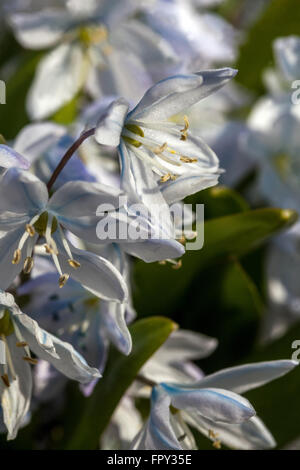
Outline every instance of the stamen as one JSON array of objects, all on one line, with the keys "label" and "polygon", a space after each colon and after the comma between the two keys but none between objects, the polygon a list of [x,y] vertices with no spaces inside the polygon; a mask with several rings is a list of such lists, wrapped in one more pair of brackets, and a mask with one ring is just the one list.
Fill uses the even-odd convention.
[{"label": "stamen", "polygon": [[34,365],[38,364],[38,360],[30,357],[31,356],[24,356],[22,359],[27,362]]},{"label": "stamen", "polygon": [[185,156],[181,156],[180,159],[182,162],[187,163],[195,163],[199,160],[196,158],[192,158]]},{"label": "stamen", "polygon": [[68,274],[64,274],[60,276],[59,281],[59,288],[65,287],[64,286],[67,282],[70,276]]},{"label": "stamen", "polygon": [[168,146],[167,142],[166,142],[160,146],[157,147],[153,149],[153,151],[156,155],[160,155],[162,153],[166,150]]},{"label": "stamen", "polygon": [[44,247],[47,254],[57,254],[52,247],[47,244],[44,244]]},{"label": "stamen", "polygon": [[28,343],[24,341],[20,341],[22,342],[17,342],[16,345],[18,347],[24,347],[28,346]]},{"label": "stamen", "polygon": [[182,260],[177,261],[177,262],[171,259],[168,259],[160,261],[157,263],[161,265],[166,265],[166,263],[170,263],[172,266],[172,268],[176,270],[181,268],[182,266]]},{"label": "stamen", "polygon": [[13,264],[15,265],[20,263],[21,259],[21,254],[22,256],[21,249],[19,248],[14,251],[14,253],[12,263]]},{"label": "stamen", "polygon": [[29,274],[32,270],[34,265],[34,261],[32,257],[27,257],[24,263],[23,270],[25,274]]},{"label": "stamen", "polygon": [[10,387],[10,385],[9,378],[7,374],[3,374],[2,376],[1,374],[1,378],[6,387]]},{"label": "stamen", "polygon": [[26,231],[29,235],[30,237],[34,237],[34,236],[36,232],[34,226],[33,226],[30,224],[26,224]]},{"label": "stamen", "polygon": [[181,268],[182,266],[182,262],[180,259],[177,263],[172,266],[172,269],[177,270]]},{"label": "stamen", "polygon": [[208,434],[209,438],[213,440],[213,444],[212,444],[214,448],[219,449],[221,448],[221,442],[218,438],[219,434],[210,429],[208,432]]},{"label": "stamen", "polygon": [[81,264],[73,259],[69,259],[68,262],[72,268],[77,269],[81,266]]},{"label": "stamen", "polygon": [[185,141],[186,141],[188,136],[189,122],[188,118],[185,114],[184,116],[184,128],[180,130],[181,134],[181,136],[180,140]]},{"label": "stamen", "polygon": [[163,175],[160,180],[161,183],[164,183],[170,180],[171,179],[171,175],[172,174],[168,173],[164,175]]},{"label": "stamen", "polygon": [[59,224],[59,230],[61,239],[66,252],[67,253],[69,257],[68,262],[72,268],[77,269],[80,267],[80,263],[73,259],[72,253],[67,240]]},{"label": "stamen", "polygon": [[217,440],[214,441],[212,445],[213,445],[213,447],[217,449],[221,449],[221,441],[217,439]]}]

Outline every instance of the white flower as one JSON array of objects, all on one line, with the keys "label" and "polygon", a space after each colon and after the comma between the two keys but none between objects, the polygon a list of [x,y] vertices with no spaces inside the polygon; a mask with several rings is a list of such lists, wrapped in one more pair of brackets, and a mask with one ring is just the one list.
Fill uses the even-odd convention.
[{"label": "white flower", "polygon": [[98,142],[105,145],[119,146],[119,150],[122,169],[121,179],[123,188],[130,194],[134,194],[136,199],[141,200],[147,205],[156,202],[166,200],[168,204],[181,200],[186,196],[216,184],[220,173],[218,158],[214,153],[201,139],[190,134],[187,116],[181,126],[169,121],[172,117],[198,102],[226,84],[229,80],[235,76],[236,71],[227,68],[223,69],[205,71],[190,75],[178,75],[161,81],[148,90],[142,99],[134,109],[128,113],[128,104],[122,99],[115,101],[108,109],[106,116],[101,118],[96,129],[95,137]]},{"label": "white flower", "polygon": [[[255,416],[255,411],[250,403],[244,398],[240,394],[263,385],[285,374],[294,368],[299,363],[289,360],[283,360],[252,364],[225,369],[197,380],[182,383],[174,382],[170,383],[164,382],[153,387],[151,397],[151,410],[150,415],[144,426],[133,441],[131,448],[142,450],[167,450],[194,449],[196,445],[192,434],[187,424],[196,429],[211,439],[215,447],[219,448],[222,443],[232,448],[241,449],[266,449],[275,446],[275,440],[259,418]],[[195,376],[193,372],[191,379]],[[148,380],[152,378],[148,375]]]},{"label": "white flower", "polygon": [[163,76],[165,67],[176,63],[177,59],[167,42],[145,25],[141,26],[138,20],[131,18],[139,6],[131,0],[114,1],[110,0],[92,1],[68,1],[64,8],[46,8],[33,12],[18,12],[10,15],[9,21],[18,39],[24,47],[34,49],[56,47],[43,58],[39,64],[34,82],[28,96],[27,107],[32,119],[42,119],[50,115],[74,97],[84,86],[93,97],[97,97],[112,94],[123,95],[137,100],[152,82],[151,74],[148,68],[162,70],[161,76]]},{"label": "white flower", "polygon": [[59,283],[62,288],[70,276],[76,280],[95,295],[105,299],[111,299],[123,302],[127,296],[127,290],[125,282],[117,269],[104,258],[87,251],[77,249],[65,237],[64,230],[68,230],[85,241],[97,242],[96,229],[97,222],[96,211],[100,202],[108,203],[117,209],[119,202],[120,191],[97,183],[71,182],[64,185],[49,198],[46,185],[31,173],[10,168],[0,179],[0,262],[1,266],[0,281],[0,287],[6,290],[23,268],[28,274],[33,266],[33,250],[40,236],[46,238],[45,251],[51,256],[59,274]]},{"label": "white flower", "polygon": [[48,361],[57,369],[69,378],[85,384],[100,376],[99,371],[88,366],[86,362],[74,349],[70,344],[62,341],[40,328],[37,322],[21,312],[11,294],[0,291],[0,363],[1,379],[0,390],[3,419],[8,431],[8,439],[14,439],[28,412],[30,403],[32,388],[32,380],[30,364],[36,364],[37,360],[31,356],[30,350],[39,358]]}]

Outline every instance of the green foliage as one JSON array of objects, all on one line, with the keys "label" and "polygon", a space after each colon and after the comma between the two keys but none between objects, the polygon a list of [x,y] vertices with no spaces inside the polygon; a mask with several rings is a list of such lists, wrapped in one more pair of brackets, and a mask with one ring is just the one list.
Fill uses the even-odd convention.
[{"label": "green foliage", "polygon": [[262,82],[262,71],[273,64],[273,58],[272,43],[275,38],[295,34],[300,35],[300,12],[298,0],[271,0],[270,4],[266,9],[258,20],[245,35],[245,38],[242,45],[237,66],[239,71],[237,80],[243,85],[258,93],[262,93],[264,89]]},{"label": "green foliage", "polygon": [[127,357],[115,350],[111,351],[108,363],[106,367],[104,375],[97,385],[94,392],[90,398],[84,400],[84,408],[82,416],[77,416],[77,426],[68,445],[68,449],[95,449],[98,447],[99,437],[107,426],[112,415],[120,400],[135,378],[143,365],[166,340],[171,333],[177,328],[176,324],[167,318],[159,317],[152,317],[135,322],[130,329],[133,342],[133,348],[131,354]]},{"label": "green foliage", "polygon": [[204,225],[204,247],[198,251],[189,251],[184,255],[182,268],[178,271],[173,269],[169,266],[163,266],[156,264],[147,265],[141,262],[137,263],[134,276],[135,290],[135,304],[139,312],[144,315],[157,314],[161,313],[169,315],[173,313],[181,299],[188,289],[195,276],[205,269],[214,267],[233,257],[239,257],[254,249],[272,235],[294,223],[298,215],[292,211],[271,208],[247,211],[236,214],[219,217],[207,221]]}]

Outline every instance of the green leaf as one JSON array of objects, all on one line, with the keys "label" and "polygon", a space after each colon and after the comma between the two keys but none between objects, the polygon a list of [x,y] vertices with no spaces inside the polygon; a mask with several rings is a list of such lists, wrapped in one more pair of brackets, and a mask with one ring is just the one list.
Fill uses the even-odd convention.
[{"label": "green leaf", "polygon": [[175,309],[179,299],[189,287],[195,275],[203,270],[233,257],[238,257],[243,255],[255,248],[281,229],[291,226],[297,219],[297,215],[293,210],[271,209],[255,210],[213,219],[204,223],[204,246],[202,250],[194,251],[188,251],[184,256],[181,270],[174,270],[169,266],[162,266],[157,263],[148,264],[137,262],[134,273],[135,295],[135,306],[141,315],[160,314],[170,314]]},{"label": "green leaf", "polygon": [[[180,327],[207,334],[218,339],[219,345],[214,354],[201,361],[201,366],[207,372],[213,372],[217,369],[229,366],[234,362],[241,360],[252,351],[257,338],[258,331],[264,308],[262,300],[254,283],[244,270],[238,261],[231,261],[217,268],[213,267],[194,278],[191,286],[180,301],[175,319],[179,323]],[[198,292],[201,285],[201,293]]]},{"label": "green leaf", "polygon": [[26,98],[27,94],[32,83],[37,65],[42,56],[42,53],[31,52],[25,54],[18,69],[8,82],[7,85],[7,93],[6,100],[7,104],[0,106],[0,133],[4,136],[6,140],[13,139],[16,135],[29,121],[25,106]]},{"label": "green leaf", "polygon": [[250,29],[240,50],[240,54],[237,66],[239,72],[236,79],[243,85],[260,93],[264,91],[262,80],[262,72],[273,63],[273,58],[272,43],[275,38],[294,34],[299,35],[300,13],[299,0],[273,0],[256,23]]},{"label": "green leaf", "polygon": [[169,336],[178,326],[169,319],[161,317],[152,317],[135,322],[130,329],[133,341],[133,348],[131,354],[127,357],[123,355],[115,350],[111,353],[102,379],[98,383],[91,397],[84,400],[84,411],[71,439],[67,446],[70,449],[97,449],[99,442],[99,437],[105,429],[108,424],[113,413],[124,394],[136,377],[139,371],[144,364],[166,340]]},{"label": "green leaf", "polygon": [[246,211],[249,210],[249,206],[245,199],[237,192],[230,188],[221,185],[202,191],[195,195],[187,198],[185,202],[194,204],[201,203],[205,205],[205,216],[206,220]]}]

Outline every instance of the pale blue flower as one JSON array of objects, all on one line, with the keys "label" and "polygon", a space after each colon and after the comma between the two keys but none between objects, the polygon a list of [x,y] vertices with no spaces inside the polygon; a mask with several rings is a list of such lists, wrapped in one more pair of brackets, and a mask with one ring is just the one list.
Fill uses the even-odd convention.
[{"label": "pale blue flower", "polygon": [[16,304],[11,294],[0,291],[0,361],[1,379],[0,388],[2,415],[1,419],[8,430],[8,439],[14,439],[27,414],[29,408],[32,390],[32,380],[30,364],[34,364],[38,361],[31,356],[30,350],[40,359],[48,361],[59,371],[70,379],[76,380],[84,384],[100,377],[98,369],[89,367],[81,355],[68,343],[62,341],[39,327],[38,323],[22,312]]},{"label": "pale blue flower", "polygon": [[65,184],[49,198],[46,185],[35,176],[28,172],[14,169],[9,169],[0,179],[0,227],[1,231],[0,246],[0,261],[1,265],[0,284],[1,288],[7,289],[22,269],[29,273],[33,266],[33,250],[40,235],[46,240],[45,251],[51,256],[59,274],[59,283],[62,288],[70,276],[81,284],[95,295],[105,299],[113,299],[117,301],[124,301],[127,296],[127,290],[125,282],[117,269],[104,258],[93,253],[76,248],[67,240],[64,231],[69,231],[85,241],[97,241],[96,230],[96,225],[99,219],[96,215],[96,210],[100,202],[109,204],[118,209],[120,191],[97,183],[87,183],[79,181],[71,182]]},{"label": "pale blue flower", "polygon": [[[283,360],[245,365],[222,370],[214,374],[192,381],[180,384],[176,382],[170,383],[163,382],[152,388],[150,415],[143,428],[137,435],[132,444],[132,449],[161,450],[176,450],[197,448],[193,436],[187,425],[191,426],[210,438],[218,448],[222,443],[230,447],[238,449],[261,449],[275,447],[275,440],[259,418],[255,416],[255,411],[249,401],[243,398],[240,394],[263,385],[285,374],[294,368],[299,363],[289,360]],[[147,378],[151,380],[151,374],[148,373]]]},{"label": "pale blue flower", "polygon": [[65,5],[54,8],[42,8],[35,12],[17,12],[10,15],[9,20],[17,38],[24,47],[34,49],[56,47],[43,58],[39,64],[34,82],[28,95],[27,106],[30,115],[35,119],[42,119],[50,115],[70,100],[84,87],[95,98],[111,94],[123,95],[137,100],[152,82],[150,69],[162,69],[160,79],[166,72],[166,66],[177,64],[177,59],[171,47],[163,38],[132,17],[139,8],[138,2],[127,0],[118,1],[106,0],[78,2],[69,0]]}]

